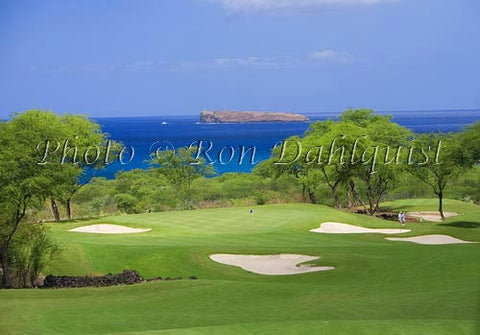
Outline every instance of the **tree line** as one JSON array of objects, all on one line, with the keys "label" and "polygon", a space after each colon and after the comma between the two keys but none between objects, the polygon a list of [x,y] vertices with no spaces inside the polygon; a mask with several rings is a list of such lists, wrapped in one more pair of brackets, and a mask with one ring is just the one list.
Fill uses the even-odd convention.
[{"label": "tree line", "polygon": [[[380,210],[380,202],[401,185],[409,184],[417,186],[419,182],[430,188],[438,198],[438,208],[440,215],[444,220],[443,203],[446,188],[461,176],[470,173],[478,175],[478,164],[480,160],[480,121],[456,133],[440,133],[418,134],[393,122],[391,116],[375,114],[371,109],[346,110],[340,115],[338,121],[329,120],[314,123],[302,137],[292,137],[283,143],[294,142],[294,146],[284,146],[275,148],[270,159],[261,163],[256,170],[264,176],[277,176],[285,174],[297,175],[302,188],[302,193],[308,197],[312,203],[317,203],[317,194],[322,185],[328,185],[335,208],[350,207],[363,207],[371,216]],[[314,152],[315,159],[309,157]],[[323,152],[327,148],[328,154]]]}]

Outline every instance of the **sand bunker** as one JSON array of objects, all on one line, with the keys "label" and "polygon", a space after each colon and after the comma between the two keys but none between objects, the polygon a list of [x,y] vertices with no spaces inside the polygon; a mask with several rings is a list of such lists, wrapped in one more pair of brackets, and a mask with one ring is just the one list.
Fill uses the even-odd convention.
[{"label": "sand bunker", "polygon": [[321,224],[320,228],[309,230],[312,232],[318,233],[333,234],[352,234],[369,233],[392,234],[406,233],[411,231],[408,229],[376,229],[360,227],[348,224],[332,222],[325,222]]},{"label": "sand bunker", "polygon": [[[420,212],[408,212],[406,213],[407,217],[412,217],[417,218],[428,221],[435,222],[442,222],[439,212],[430,212],[422,211]],[[453,212],[444,212],[445,217],[447,218],[455,216],[460,215],[460,214]]]},{"label": "sand bunker", "polygon": [[421,236],[402,238],[392,237],[386,238],[386,240],[393,241],[400,241],[411,242],[419,244],[428,245],[436,245],[453,244],[476,243],[478,242],[471,242],[465,241],[446,235],[425,235]]},{"label": "sand bunker", "polygon": [[290,275],[321,271],[332,270],[335,268],[330,266],[319,267],[296,265],[298,264],[318,259],[320,257],[294,254],[262,255],[246,255],[224,254],[214,254],[210,255],[210,259],[219,263],[236,266],[251,272],[264,275]]},{"label": "sand bunker", "polygon": [[152,229],[148,229],[132,228],[118,225],[106,224],[95,224],[97,225],[92,225],[80,227],[72,229],[68,231],[75,232],[87,233],[106,234],[126,234],[141,233],[150,231]]}]

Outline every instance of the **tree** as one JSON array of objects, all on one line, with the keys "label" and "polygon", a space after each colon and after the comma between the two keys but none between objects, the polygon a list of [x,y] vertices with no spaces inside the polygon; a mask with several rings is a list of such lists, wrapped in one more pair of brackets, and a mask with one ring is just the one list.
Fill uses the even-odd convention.
[{"label": "tree", "polygon": [[309,170],[303,159],[303,155],[302,138],[296,136],[292,136],[284,141],[273,149],[270,158],[260,163],[254,168],[253,173],[264,178],[271,178],[275,181],[283,177],[287,177],[289,181],[295,180],[297,185],[301,186],[302,199],[304,202],[308,199],[311,203],[316,203],[316,187],[319,179],[313,177],[314,172]]},{"label": "tree", "polygon": [[360,135],[361,128],[351,123],[341,123],[328,120],[314,123],[306,132],[304,137],[290,137],[274,149],[271,158],[256,169],[256,173],[264,174],[270,172],[277,177],[283,174],[296,176],[302,187],[303,198],[307,198],[313,203],[317,202],[317,193],[322,184],[326,184],[330,188],[333,200],[336,208],[342,208],[339,194],[340,186],[348,181],[353,171],[349,150],[356,137]]},{"label": "tree", "polygon": [[[304,140],[305,150],[305,160],[311,169],[319,171],[317,174],[327,184],[331,191],[335,206],[339,210],[342,206],[339,193],[341,185],[346,185],[352,177],[356,167],[355,160],[353,156],[358,155],[358,152],[353,152],[352,148],[356,140],[362,137],[362,129],[353,123],[341,122],[331,123],[327,129],[323,128],[323,133],[313,132],[306,136]],[[313,152],[314,161],[308,154]]]},{"label": "tree", "polygon": [[42,207],[45,200],[55,194],[56,186],[65,183],[65,177],[59,165],[44,165],[38,164],[40,156],[35,144],[41,143],[48,139],[58,140],[64,136],[59,118],[53,113],[37,111],[32,111],[21,114],[14,115],[11,121],[0,123],[0,255],[0,262],[3,271],[1,287],[11,288],[13,284],[10,271],[11,253],[11,245],[16,235],[29,210]]},{"label": "tree", "polygon": [[[458,149],[458,142],[453,134],[431,133],[427,134],[417,135],[415,141],[417,145],[424,149],[424,153],[418,152],[412,156],[412,160],[408,167],[408,171],[414,176],[425,184],[429,185],[438,199],[438,210],[442,220],[446,220],[443,209],[443,201],[445,194],[445,190],[448,184],[466,167],[465,163],[460,158]],[[429,154],[427,159],[425,154]]]},{"label": "tree", "polygon": [[39,230],[29,229],[37,234],[24,242],[34,243],[31,248],[14,248],[25,256],[13,255],[11,247],[23,222],[33,224],[25,217],[43,206],[48,198],[51,204],[57,222],[60,218],[56,199],[66,197],[68,204],[71,198],[73,186],[77,184],[86,168],[99,166],[101,147],[107,136],[102,133],[99,126],[84,117],[67,115],[59,116],[51,112],[34,110],[14,115],[9,121],[0,123],[0,263],[3,269],[2,286],[8,288],[13,286],[10,267],[13,258],[27,260],[29,255],[36,255],[31,262],[23,262],[25,268],[23,272],[36,272],[41,261],[41,254],[47,252],[45,240],[36,239],[44,233]]},{"label": "tree", "polygon": [[56,244],[51,239],[48,233],[48,228],[41,224],[34,224],[30,225],[25,225],[21,226],[16,236],[13,240],[12,246],[13,262],[14,269],[17,274],[19,285],[25,287],[31,287],[35,285],[35,281],[48,262],[58,254],[60,250]]},{"label": "tree", "polygon": [[464,163],[464,165],[476,165],[480,164],[480,122],[476,122],[464,128],[461,132],[456,135],[457,143],[456,159]]},{"label": "tree", "polygon": [[189,209],[191,206],[191,186],[193,181],[199,177],[213,175],[214,171],[211,165],[207,165],[203,158],[198,158],[194,157],[195,152],[195,148],[181,148],[178,150],[168,150],[160,152],[150,162],[157,174],[164,177],[173,189],[177,197],[181,201],[183,209]]},{"label": "tree", "polygon": [[449,197],[466,202],[471,202],[476,204],[480,204],[480,165],[476,165],[471,169],[467,170],[459,175],[452,183],[448,190]]},{"label": "tree", "polygon": [[[380,201],[393,184],[399,171],[398,164],[388,162],[392,159],[386,157],[395,156],[395,147],[406,145],[411,134],[408,130],[392,122],[390,116],[377,115],[371,110],[361,109],[359,110],[348,110],[341,114],[337,122],[330,120],[313,123],[305,133],[304,137],[291,137],[273,150],[271,158],[257,167],[255,172],[264,175],[271,175],[278,176],[284,174],[295,175],[302,186],[304,197],[308,196],[312,203],[318,202],[317,194],[323,185],[327,185],[331,192],[333,201],[336,208],[342,208],[342,202],[341,195],[344,188],[347,195],[346,201],[348,206],[361,205],[373,216],[378,209]],[[378,150],[382,149],[386,152],[390,146],[394,152],[381,158]],[[368,207],[362,199],[362,195],[367,198]],[[357,189],[357,184],[361,184],[362,188]]]},{"label": "tree", "polygon": [[[412,134],[409,130],[391,121],[391,116],[385,115],[375,115],[373,111],[369,110],[350,110],[343,113],[340,117],[341,122],[352,123],[362,128],[362,136],[357,144],[357,157],[354,158],[361,163],[356,165],[352,177],[349,181],[349,188],[370,215],[374,215],[379,209],[380,201],[393,186],[399,175],[402,171],[405,158],[407,153],[406,149]],[[367,198],[368,204],[368,209],[360,198],[356,189],[354,179],[358,183],[362,184],[364,190],[363,195]]]},{"label": "tree", "polygon": [[431,187],[433,191],[437,196],[439,201],[439,210],[442,220],[445,220],[443,209],[443,201],[446,187],[461,174],[465,173],[480,162],[480,121],[468,126],[460,132],[455,134],[450,134],[434,133],[423,135],[419,135],[416,140],[425,148],[437,148],[435,151],[435,157],[431,157],[425,164],[415,165],[410,166],[409,171],[420,180]]},{"label": "tree", "polygon": [[[110,163],[113,158],[119,151],[120,144],[107,138],[107,134],[102,132],[100,125],[90,120],[86,117],[82,115],[67,115],[60,116],[60,120],[68,136],[62,141],[62,155],[65,154],[64,158],[67,166],[63,169],[69,169],[71,175],[70,182],[65,184],[57,193],[60,198],[64,201],[67,219],[72,220],[71,204],[72,198],[78,191],[92,180],[98,170],[103,168]],[[55,216],[56,221],[60,221],[60,216],[58,212]],[[55,199],[52,198],[52,207],[57,207],[55,203]]]},{"label": "tree", "polygon": [[79,189],[74,196],[75,203],[77,204],[77,209],[80,216],[88,217],[95,216],[105,213],[114,214],[117,212],[117,208],[115,200],[116,188],[115,190],[116,183],[115,179],[108,180],[103,177],[93,177],[89,183]]}]

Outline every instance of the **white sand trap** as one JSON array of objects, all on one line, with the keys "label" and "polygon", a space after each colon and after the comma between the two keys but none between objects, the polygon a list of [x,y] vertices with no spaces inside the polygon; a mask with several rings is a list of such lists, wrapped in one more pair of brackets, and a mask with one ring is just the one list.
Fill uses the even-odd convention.
[{"label": "white sand trap", "polygon": [[[408,212],[406,213],[407,217],[413,217],[428,221],[435,222],[442,222],[439,212],[430,212],[423,211],[419,212]],[[444,212],[445,217],[447,218],[455,216],[460,215],[459,213],[451,212]]]},{"label": "white sand trap", "polygon": [[321,257],[293,254],[263,255],[246,255],[224,254],[215,254],[210,255],[210,259],[216,262],[223,264],[236,266],[251,272],[264,275],[290,275],[299,274],[322,271],[333,270],[335,267],[327,266],[323,267],[303,266],[297,266],[297,264],[319,259]]},{"label": "white sand trap", "polygon": [[400,241],[411,242],[419,244],[428,245],[436,245],[455,244],[474,243],[478,242],[471,242],[465,241],[446,235],[442,235],[436,234],[438,235],[427,235],[412,237],[400,238],[396,237],[392,237],[386,238],[386,240],[393,241]]},{"label": "white sand trap", "polygon": [[377,229],[360,227],[348,224],[332,222],[325,222],[321,224],[320,228],[309,230],[312,232],[318,233],[333,234],[351,234],[372,233],[389,234],[393,234],[406,233],[412,231],[409,229]]},{"label": "white sand trap", "polygon": [[87,233],[106,234],[126,234],[141,233],[150,231],[151,229],[132,228],[124,226],[108,224],[98,224],[94,225],[83,226],[68,231],[75,232]]}]

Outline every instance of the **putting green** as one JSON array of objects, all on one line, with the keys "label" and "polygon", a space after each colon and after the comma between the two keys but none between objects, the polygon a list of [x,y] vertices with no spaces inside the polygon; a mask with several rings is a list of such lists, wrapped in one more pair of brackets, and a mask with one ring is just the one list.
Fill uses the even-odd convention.
[{"label": "putting green", "polygon": [[[234,208],[119,216],[87,221],[52,224],[54,236],[64,247],[63,255],[51,265],[49,271],[55,274],[83,275],[93,273],[119,272],[124,269],[136,269],[145,277],[161,276],[184,277],[195,275],[199,280],[163,281],[137,285],[101,288],[47,290],[20,290],[0,291],[0,334],[285,334],[419,334],[477,334],[480,329],[480,244],[443,245],[431,246],[385,241],[386,235],[370,234],[313,234],[308,231],[319,226],[323,222],[342,222],[368,228],[399,228],[397,223],[339,211],[320,205],[290,204],[255,207],[254,215],[249,214],[249,208]],[[320,256],[320,260],[309,262],[315,266],[334,266],[336,270],[286,276],[264,276],[210,261],[209,255],[217,253],[259,255],[287,253]],[[444,224],[436,223],[407,224],[404,228],[413,230],[401,235],[407,237],[429,234],[442,234],[469,241],[480,241],[480,207],[447,200],[444,205],[448,211],[465,213],[460,216],[449,218]],[[69,229],[93,224],[115,224],[136,228],[152,228],[149,233],[121,235],[72,234]],[[403,201],[385,204],[391,208],[406,210],[435,210],[435,199]]]}]

